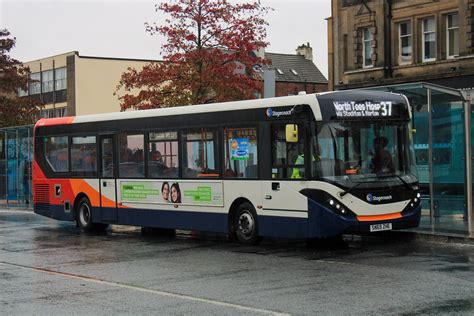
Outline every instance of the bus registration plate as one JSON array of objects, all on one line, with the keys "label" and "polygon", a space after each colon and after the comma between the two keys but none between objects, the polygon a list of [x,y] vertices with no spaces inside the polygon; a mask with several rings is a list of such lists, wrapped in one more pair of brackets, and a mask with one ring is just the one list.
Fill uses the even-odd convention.
[{"label": "bus registration plate", "polygon": [[379,231],[392,230],[392,223],[385,223],[381,224],[378,224],[370,225],[370,232],[375,232]]}]

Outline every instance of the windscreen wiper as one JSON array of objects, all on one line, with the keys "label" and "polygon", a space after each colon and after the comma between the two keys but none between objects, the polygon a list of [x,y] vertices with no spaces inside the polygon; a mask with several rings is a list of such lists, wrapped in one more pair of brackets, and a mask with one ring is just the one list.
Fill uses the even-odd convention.
[{"label": "windscreen wiper", "polygon": [[[339,195],[341,198],[347,194],[349,193],[360,185],[360,184],[365,183],[375,183],[378,181],[362,181],[358,182],[353,186],[345,190],[341,193]],[[377,176],[373,176],[369,177],[364,178],[367,179],[377,178]]]},{"label": "windscreen wiper", "polygon": [[407,189],[412,189],[412,188],[400,175],[396,174],[387,174],[389,175],[385,175],[379,176],[379,178],[383,178],[396,177],[400,180]]}]

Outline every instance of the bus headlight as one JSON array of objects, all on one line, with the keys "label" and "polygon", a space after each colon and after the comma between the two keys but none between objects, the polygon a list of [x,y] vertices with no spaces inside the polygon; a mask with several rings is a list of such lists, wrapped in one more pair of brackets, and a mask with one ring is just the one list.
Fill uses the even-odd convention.
[{"label": "bus headlight", "polygon": [[330,199],[329,202],[329,203],[332,207],[335,203],[333,199]]},{"label": "bus headlight", "polygon": [[418,192],[416,196],[417,198],[421,198],[421,194]]}]

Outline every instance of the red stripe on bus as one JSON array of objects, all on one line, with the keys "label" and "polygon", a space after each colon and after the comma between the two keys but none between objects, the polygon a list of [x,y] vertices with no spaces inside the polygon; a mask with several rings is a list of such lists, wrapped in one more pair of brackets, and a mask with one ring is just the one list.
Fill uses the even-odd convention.
[{"label": "red stripe on bus", "polygon": [[35,127],[47,126],[58,125],[63,125],[72,124],[74,120],[74,117],[59,117],[57,118],[41,119],[36,123]]}]

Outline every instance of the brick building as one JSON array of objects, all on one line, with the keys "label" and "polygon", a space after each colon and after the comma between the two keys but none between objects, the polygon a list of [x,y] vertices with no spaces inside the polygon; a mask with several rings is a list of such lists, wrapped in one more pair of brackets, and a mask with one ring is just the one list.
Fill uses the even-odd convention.
[{"label": "brick building", "polygon": [[332,15],[328,20],[329,62],[329,89],[344,89],[414,82],[428,82],[456,88],[474,88],[474,0],[466,0],[332,0]]}]

